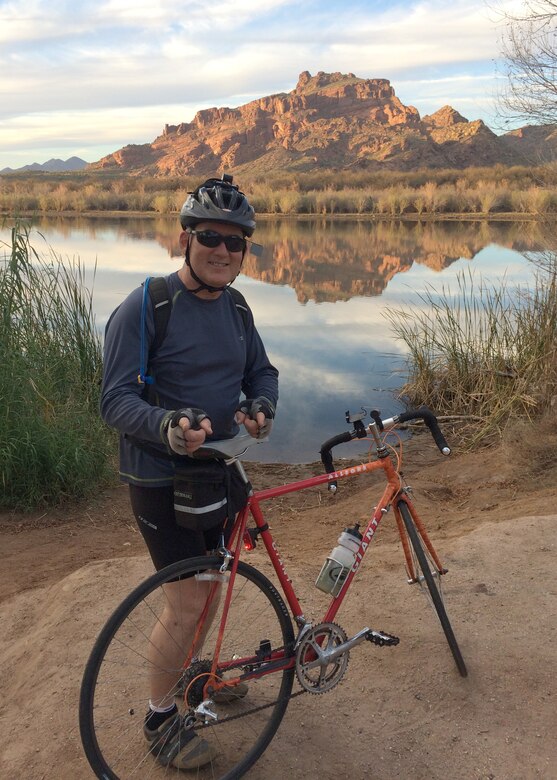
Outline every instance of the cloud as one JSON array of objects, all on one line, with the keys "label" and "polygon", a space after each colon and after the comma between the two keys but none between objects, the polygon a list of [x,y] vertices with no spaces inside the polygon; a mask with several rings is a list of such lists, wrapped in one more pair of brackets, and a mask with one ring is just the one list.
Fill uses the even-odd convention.
[{"label": "cloud", "polygon": [[[21,138],[25,136],[25,147],[30,150],[44,147],[57,148],[87,147],[94,136],[95,148],[105,148],[107,154],[115,150],[124,138],[124,143],[143,143],[161,133],[168,116],[177,114],[182,108],[177,106],[167,106],[163,109],[157,106],[128,109],[111,109],[100,112],[96,109],[79,111],[48,112],[35,112],[14,117],[0,123],[0,147],[15,154],[21,146]],[[87,162],[93,162],[93,158],[89,156]]]},{"label": "cloud", "polygon": [[265,17],[282,8],[297,5],[293,0],[259,0],[256,4],[249,0],[223,0],[209,4],[202,0],[158,0],[157,4],[149,0],[109,0],[97,3],[86,0],[75,3],[70,0],[30,0],[26,3],[6,2],[0,4],[0,41],[10,45],[19,45],[40,41],[46,43],[64,40],[78,49],[82,42],[113,38],[117,35],[151,42],[152,51],[156,50],[161,39],[171,33],[188,33],[196,37],[207,35],[213,38],[218,30],[231,31]]},{"label": "cloud", "polygon": [[[111,152],[129,142],[150,142],[166,122],[190,121],[197,109],[215,105],[237,106],[259,96],[293,89],[301,70],[353,72],[363,78],[388,77],[399,94],[398,82],[402,85],[401,98],[424,111],[439,109],[434,100],[459,104],[458,95],[473,105],[489,110],[489,92],[479,77],[491,78],[498,51],[496,23],[481,0],[446,3],[442,0],[384,3],[353,0],[325,3],[311,0],[218,0],[210,5],[203,0],[158,0],[105,0],[100,2],[60,0],[30,0],[24,4],[13,1],[0,3],[0,116],[2,145],[11,155],[15,149],[35,148],[38,137],[59,138],[62,146],[71,137],[96,149],[112,144]],[[90,151],[88,159],[98,159],[102,154]]]}]

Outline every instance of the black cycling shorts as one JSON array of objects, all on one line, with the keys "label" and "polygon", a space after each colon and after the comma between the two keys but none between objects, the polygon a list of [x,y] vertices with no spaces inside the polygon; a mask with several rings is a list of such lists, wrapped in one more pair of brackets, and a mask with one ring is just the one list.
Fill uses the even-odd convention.
[{"label": "black cycling shorts", "polygon": [[195,531],[177,526],[174,507],[174,486],[162,487],[144,487],[129,485],[130,499],[133,512],[156,569],[159,570],[172,563],[188,558],[205,555],[209,551],[216,550],[221,544],[222,523],[204,531]]}]

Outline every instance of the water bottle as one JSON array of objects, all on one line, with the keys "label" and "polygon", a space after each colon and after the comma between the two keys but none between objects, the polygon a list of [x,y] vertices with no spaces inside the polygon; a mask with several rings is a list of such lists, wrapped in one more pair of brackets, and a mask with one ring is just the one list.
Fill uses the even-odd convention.
[{"label": "water bottle", "polygon": [[355,560],[355,556],[360,546],[362,536],[359,531],[359,523],[352,528],[345,528],[338,538],[338,544],[327,558],[320,572],[315,584],[317,588],[334,596],[338,595]]}]

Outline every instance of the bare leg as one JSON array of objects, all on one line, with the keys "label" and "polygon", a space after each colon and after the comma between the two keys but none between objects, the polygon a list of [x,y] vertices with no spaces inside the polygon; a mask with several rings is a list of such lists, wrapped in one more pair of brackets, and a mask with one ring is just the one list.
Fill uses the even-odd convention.
[{"label": "bare leg", "polygon": [[[151,701],[155,707],[170,707],[174,700],[174,692],[187,656],[198,652],[214,617],[219,602],[220,586],[210,581],[199,581],[194,577],[185,580],[166,584],[164,588],[166,604],[151,633],[147,654],[151,665],[150,680]],[[192,650],[198,619],[206,606],[209,593],[213,594],[204,623],[203,629],[196,641],[196,647]]]}]

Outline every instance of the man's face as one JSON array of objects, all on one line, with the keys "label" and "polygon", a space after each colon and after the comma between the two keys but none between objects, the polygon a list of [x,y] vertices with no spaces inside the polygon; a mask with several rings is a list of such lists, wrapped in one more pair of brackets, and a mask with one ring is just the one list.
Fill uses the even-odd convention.
[{"label": "man's face", "polygon": [[[224,286],[232,282],[239,273],[243,258],[242,250],[230,252],[222,241],[214,248],[204,246],[197,236],[185,232],[180,235],[181,246],[184,250],[189,238],[190,244],[190,261],[196,274],[207,284],[216,287]],[[216,232],[223,236],[234,236],[243,237],[242,229],[229,224],[213,222],[202,222],[195,227],[196,232],[207,231]]]}]

